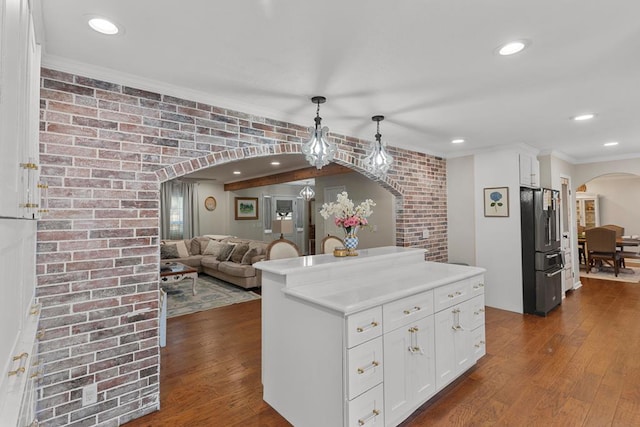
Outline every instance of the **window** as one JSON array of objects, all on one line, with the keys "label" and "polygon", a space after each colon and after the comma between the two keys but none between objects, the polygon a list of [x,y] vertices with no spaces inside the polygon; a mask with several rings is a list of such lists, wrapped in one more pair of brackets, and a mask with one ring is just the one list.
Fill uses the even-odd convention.
[{"label": "window", "polygon": [[169,213],[169,239],[172,240],[182,239],[184,235],[184,199],[182,194],[178,194],[174,193],[171,197],[171,205]]}]

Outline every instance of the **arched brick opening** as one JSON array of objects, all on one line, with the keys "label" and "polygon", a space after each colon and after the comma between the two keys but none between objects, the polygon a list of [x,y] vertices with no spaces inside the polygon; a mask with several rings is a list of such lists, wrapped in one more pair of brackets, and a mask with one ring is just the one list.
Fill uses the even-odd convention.
[{"label": "arched brick opening", "polygon": [[[229,149],[212,153],[206,156],[191,159],[163,167],[155,172],[160,183],[165,182],[195,172],[231,162],[240,161],[254,158],[265,157],[276,154],[302,155],[300,144],[275,144],[259,147]],[[396,217],[402,208],[403,187],[395,180],[387,176],[380,178],[369,174],[362,166],[358,158],[339,148],[335,162],[367,177],[380,185],[396,197],[395,212]],[[396,242],[401,237],[396,229]]]}]

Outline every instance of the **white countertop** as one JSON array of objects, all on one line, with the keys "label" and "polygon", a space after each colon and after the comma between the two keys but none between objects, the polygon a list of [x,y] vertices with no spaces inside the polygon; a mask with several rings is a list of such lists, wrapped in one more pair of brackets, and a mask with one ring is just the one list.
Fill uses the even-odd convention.
[{"label": "white countertop", "polygon": [[375,263],[383,259],[386,261],[396,258],[402,258],[412,254],[425,254],[425,249],[390,246],[367,249],[362,249],[357,251],[359,255],[354,257],[335,257],[331,254],[306,256],[259,262],[253,265],[255,268],[275,274],[284,275],[305,271],[311,268],[315,271],[319,271],[338,267],[351,266],[355,268],[363,268],[362,264],[371,263]]},{"label": "white countertop", "polygon": [[348,315],[401,298],[419,293],[436,287],[482,274],[486,271],[483,268],[425,261],[418,264],[396,268],[387,268],[382,271],[374,271],[364,272],[362,276],[345,280],[336,280],[281,289],[285,294],[304,301]]}]

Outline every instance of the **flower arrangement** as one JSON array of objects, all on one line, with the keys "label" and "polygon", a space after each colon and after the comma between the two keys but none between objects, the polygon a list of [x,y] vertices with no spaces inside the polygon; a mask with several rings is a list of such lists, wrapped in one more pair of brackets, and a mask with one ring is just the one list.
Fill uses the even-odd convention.
[{"label": "flower arrangement", "polygon": [[355,233],[358,227],[363,227],[368,225],[367,219],[373,212],[371,208],[376,205],[371,199],[367,199],[357,206],[354,205],[353,201],[348,198],[348,193],[344,191],[337,195],[337,201],[323,204],[320,213],[325,220],[334,214],[336,226],[344,228],[346,234]]}]

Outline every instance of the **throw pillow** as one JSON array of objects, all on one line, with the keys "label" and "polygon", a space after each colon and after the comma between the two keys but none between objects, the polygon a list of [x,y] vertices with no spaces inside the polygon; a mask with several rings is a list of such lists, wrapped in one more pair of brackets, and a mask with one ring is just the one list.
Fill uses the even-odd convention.
[{"label": "throw pillow", "polygon": [[204,255],[212,255],[217,257],[220,253],[220,251],[224,245],[224,243],[219,242],[212,240],[210,240],[202,251],[203,256]]},{"label": "throw pillow", "polygon": [[160,249],[161,259],[170,259],[179,258],[177,247],[175,244],[162,244],[161,246],[160,244]]},{"label": "throw pillow", "polygon": [[190,256],[189,250],[187,248],[186,244],[184,240],[181,240],[176,242],[176,246],[178,251],[179,258],[185,258]]},{"label": "throw pillow", "polygon": [[236,245],[237,244],[229,244],[223,243],[217,258],[220,261],[226,261],[230,258],[231,254],[234,249]]},{"label": "throw pillow", "polygon": [[230,259],[232,262],[240,264],[242,260],[244,255],[246,254],[249,249],[249,245],[245,243],[243,244],[238,244],[233,251],[231,255]]},{"label": "throw pillow", "polygon": [[251,265],[252,263],[252,258],[259,255],[258,253],[258,249],[256,248],[252,248],[245,253],[243,257],[242,256],[241,264],[246,265]]}]

